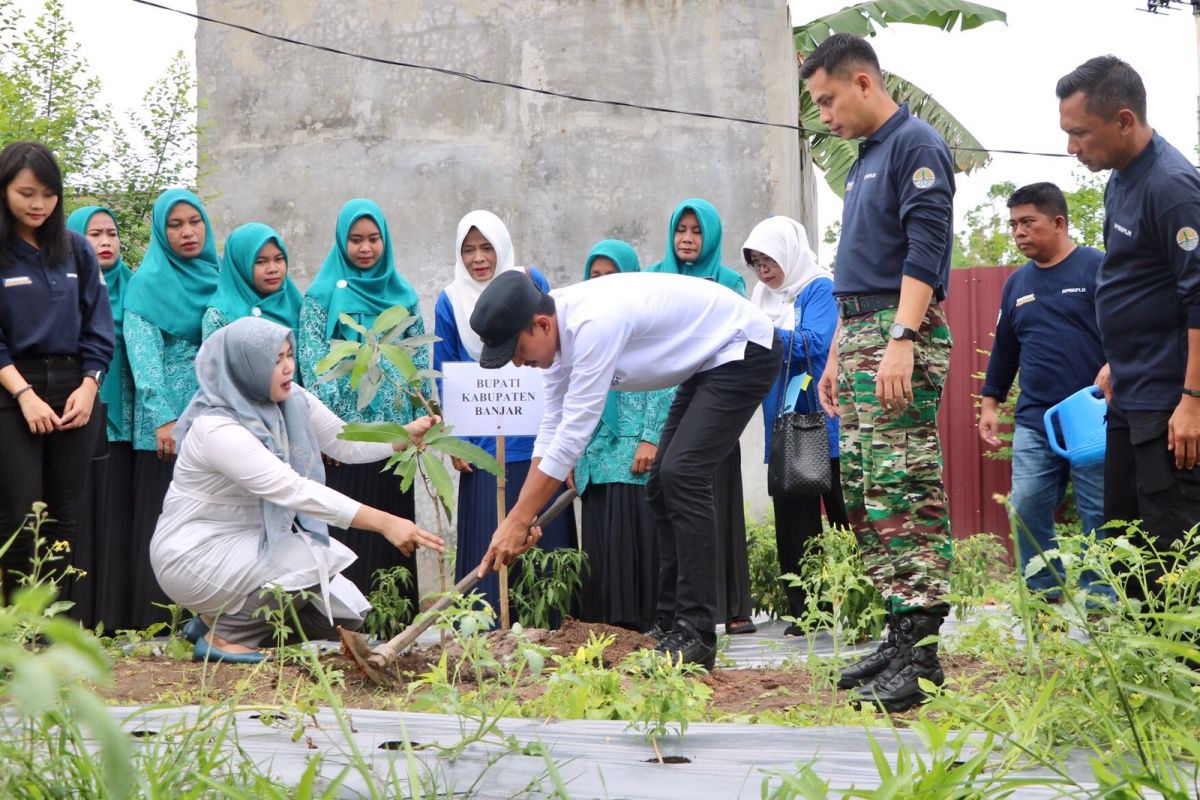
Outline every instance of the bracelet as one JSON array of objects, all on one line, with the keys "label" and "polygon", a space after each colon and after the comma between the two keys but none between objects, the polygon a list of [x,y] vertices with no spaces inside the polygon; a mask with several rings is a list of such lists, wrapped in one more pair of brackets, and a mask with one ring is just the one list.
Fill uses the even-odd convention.
[{"label": "bracelet", "polygon": [[1184,387],[1182,390],[1182,394],[1186,396],[1195,397],[1200,397],[1200,390],[1191,389]]},{"label": "bracelet", "polygon": [[26,384],[23,388],[12,394],[12,399],[17,400],[23,394],[30,391],[34,388],[31,384]]}]

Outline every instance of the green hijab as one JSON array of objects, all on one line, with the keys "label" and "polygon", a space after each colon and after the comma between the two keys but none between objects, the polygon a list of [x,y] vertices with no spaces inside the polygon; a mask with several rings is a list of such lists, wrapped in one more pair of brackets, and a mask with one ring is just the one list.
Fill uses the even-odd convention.
[{"label": "green hijab", "polygon": [[[202,317],[217,286],[219,268],[215,243],[216,236],[204,207],[198,197],[186,189],[178,188],[164,191],[155,202],[152,211],[151,242],[139,267],[130,281],[125,300],[125,308],[138,314],[162,330],[198,345],[201,341]],[[167,238],[167,219],[172,209],[180,203],[187,203],[198,211],[205,225],[205,240],[199,254],[190,258],[179,255],[171,248]]]},{"label": "green hijab", "polygon": [[[668,230],[666,253],[663,261],[647,267],[645,271],[686,275],[715,281],[744,295],[744,280],[735,270],[721,265],[722,224],[718,212],[712,204],[700,198],[690,198],[683,201],[676,209],[671,218]],[[674,246],[675,231],[683,214],[691,210],[697,217],[703,236],[701,251],[695,262],[678,262]]]},{"label": "green hijab", "polygon": [[[418,292],[396,271],[390,234],[383,212],[375,202],[360,198],[346,202],[339,214],[335,230],[335,243],[307,293],[327,310],[326,337],[357,340],[357,332],[340,326],[339,315],[345,312],[368,329],[379,314],[391,307],[401,305],[410,309],[419,302]],[[368,217],[379,227],[384,249],[375,265],[365,270],[355,267],[347,251],[348,236],[354,224],[363,217]]]},{"label": "green hijab", "polygon": [[[591,279],[591,271],[593,263],[598,257],[605,257],[612,261],[621,273],[641,271],[638,255],[632,246],[621,240],[607,239],[599,242],[590,250],[585,266],[584,281]],[[620,434],[619,421],[618,393],[610,389],[601,416],[601,422],[614,434]]]},{"label": "green hijab", "polygon": [[283,282],[279,289],[263,297],[254,286],[254,263],[260,250],[269,242],[274,242],[282,252],[285,259],[290,261],[288,252],[280,235],[274,229],[264,224],[255,222],[243,225],[234,230],[226,240],[217,288],[208,305],[217,309],[228,323],[247,316],[259,316],[296,331],[303,297],[289,276],[285,274]]},{"label": "green hijab", "polygon": [[[123,321],[125,293],[133,272],[125,263],[121,256],[114,265],[103,270],[103,275],[109,296],[117,345],[123,347]],[[116,215],[108,207],[94,206],[84,206],[72,212],[67,219],[67,228],[86,237],[87,225],[96,213],[106,213],[116,222]]]},{"label": "green hijab", "polygon": [[[113,373],[120,372],[126,359],[123,332],[124,305],[128,286],[133,273],[121,256],[112,267],[103,269],[103,275],[109,297],[114,326],[114,351],[108,372]],[[110,374],[108,379],[103,382],[99,395],[107,410],[107,419],[110,429],[119,429],[123,419],[123,380],[120,375]],[[67,228],[86,237],[86,230],[91,218],[97,213],[107,213],[116,224],[116,215],[107,207],[87,206],[78,209],[70,214],[67,220]]]}]

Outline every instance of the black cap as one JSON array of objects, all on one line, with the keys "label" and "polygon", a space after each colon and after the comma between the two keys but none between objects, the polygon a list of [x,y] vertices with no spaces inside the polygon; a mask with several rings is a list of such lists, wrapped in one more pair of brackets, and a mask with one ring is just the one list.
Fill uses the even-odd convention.
[{"label": "black cap", "polygon": [[470,326],[481,339],[483,346],[479,364],[486,369],[499,368],[512,361],[520,332],[528,326],[540,304],[542,292],[523,270],[511,270],[499,274],[482,293],[470,317]]}]

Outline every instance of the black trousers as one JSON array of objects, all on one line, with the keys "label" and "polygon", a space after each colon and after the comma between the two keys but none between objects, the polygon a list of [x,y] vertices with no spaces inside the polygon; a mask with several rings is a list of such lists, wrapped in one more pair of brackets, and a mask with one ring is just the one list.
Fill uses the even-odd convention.
[{"label": "black trousers", "polygon": [[[1109,405],[1104,480],[1104,515],[1106,520],[1142,520],[1141,528],[1149,542],[1164,553],[1200,520],[1200,466],[1187,470],[1176,469],[1174,455],[1167,447],[1168,424],[1173,411],[1123,411],[1114,405]],[[1149,582],[1152,587],[1162,571],[1147,569]],[[1127,589],[1135,596],[1140,594],[1140,587],[1131,582]]]},{"label": "black trousers", "polygon": [[[21,528],[35,501],[46,502],[49,521],[42,529],[41,536],[49,543],[59,540],[73,543],[82,504],[86,501],[87,475],[104,419],[100,404],[96,403],[88,423],[82,428],[39,434],[31,433],[18,402],[7,392],[0,392],[0,543]],[[83,367],[78,359],[66,355],[19,359],[14,365],[37,394],[60,416],[70,394],[80,387]],[[33,535],[23,532],[14,540],[1,560],[5,601],[17,585],[18,573],[27,573],[31,567],[34,545]],[[65,560],[51,566],[58,573],[71,561],[68,553]]]},{"label": "black trousers", "polygon": [[[778,496],[773,498],[776,543],[781,574],[791,573],[800,574],[799,564],[808,542],[822,534],[821,507],[823,502],[827,519],[831,526],[848,526],[849,522],[840,482],[840,458],[831,458],[832,483],[830,491],[823,495]],[[785,586],[789,615],[798,619],[806,609],[807,599],[803,588],[798,586]]]},{"label": "black trousers", "polygon": [[718,463],[730,454],[749,420],[773,384],[780,367],[782,347],[776,335],[771,351],[752,343],[746,345],[745,358],[694,375],[679,386],[662,432],[647,489],[658,530],[660,566],[657,611],[660,621],[686,620],[701,633],[713,637],[718,604],[718,548],[712,475]]}]

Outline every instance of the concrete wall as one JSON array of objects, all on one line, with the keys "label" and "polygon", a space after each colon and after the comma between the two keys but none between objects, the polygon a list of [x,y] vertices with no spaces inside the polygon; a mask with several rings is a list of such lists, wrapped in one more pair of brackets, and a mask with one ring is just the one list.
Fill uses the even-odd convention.
[{"label": "concrete wall", "polygon": [[[196,47],[203,134],[201,190],[219,236],[252,219],[274,225],[287,239],[295,280],[305,288],[331,247],[336,214],[349,197],[371,196],[387,211],[399,268],[420,290],[429,320],[437,293],[451,279],[456,222],[465,212],[482,207],[496,212],[510,227],[518,263],[537,265],[556,286],[580,280],[585,255],[598,238],[622,238],[632,243],[647,264],[665,253],[669,216],[680,199],[697,195],[712,201],[724,217],[724,260],[743,271],[739,247],[753,225],[770,214],[786,214],[804,220],[815,237],[815,183],[795,131],[555,99],[429,72],[383,65],[286,44],[219,25],[200,23]],[[392,0],[291,0],[277,5],[248,0],[198,0],[199,13],[301,40],[363,54],[466,71],[488,77],[576,94],[789,123],[797,120],[797,70],[785,0]],[[756,513],[766,510],[761,422],[754,421],[743,442],[747,497]]]}]

